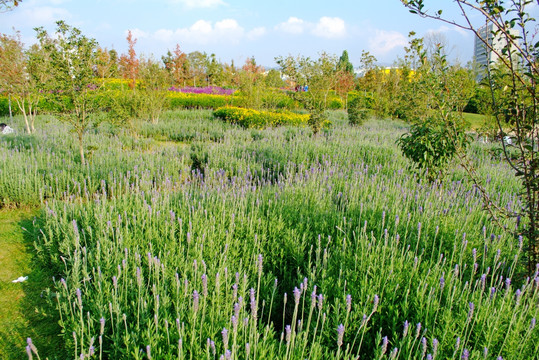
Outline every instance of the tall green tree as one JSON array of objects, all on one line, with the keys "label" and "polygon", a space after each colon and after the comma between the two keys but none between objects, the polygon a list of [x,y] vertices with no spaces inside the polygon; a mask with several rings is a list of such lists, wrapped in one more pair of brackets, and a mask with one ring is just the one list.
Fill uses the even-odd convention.
[{"label": "tall green tree", "polygon": [[86,165],[84,147],[84,136],[87,130],[95,121],[94,114],[98,107],[95,98],[94,69],[96,62],[97,43],[94,39],[84,36],[80,30],[67,24],[63,21],[58,21],[55,37],[50,37],[42,27],[36,29],[38,39],[44,55],[48,58],[51,77],[46,85],[49,91],[53,93],[51,98],[55,103],[58,118],[71,125],[77,137],[81,164]]},{"label": "tall green tree", "polygon": [[338,65],[339,69],[340,69],[349,73],[352,74],[354,73],[354,67],[352,63],[350,62],[349,57],[347,50],[343,50],[343,52],[339,59]]}]

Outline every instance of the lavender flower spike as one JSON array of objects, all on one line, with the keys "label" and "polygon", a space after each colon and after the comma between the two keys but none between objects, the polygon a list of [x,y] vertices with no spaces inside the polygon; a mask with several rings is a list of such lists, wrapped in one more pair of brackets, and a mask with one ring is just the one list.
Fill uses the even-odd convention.
[{"label": "lavender flower spike", "polygon": [[343,339],[345,328],[343,324],[340,324],[337,329],[337,335],[338,333],[337,340],[337,344],[339,348],[341,347],[343,343]]}]

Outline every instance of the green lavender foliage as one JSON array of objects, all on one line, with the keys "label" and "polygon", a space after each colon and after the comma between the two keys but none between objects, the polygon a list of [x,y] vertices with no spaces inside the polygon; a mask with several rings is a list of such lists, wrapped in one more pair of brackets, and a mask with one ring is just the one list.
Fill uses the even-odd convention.
[{"label": "green lavender foliage", "polygon": [[[422,176],[409,173],[408,164],[394,142],[406,129],[400,122],[370,121],[359,128],[348,125],[345,113],[331,113],[333,128],[313,137],[311,129],[287,127],[249,131],[212,119],[209,111],[177,111],[164,114],[158,125],[144,125],[136,139],[102,125],[87,134],[92,153],[88,166],[82,168],[73,154],[76,146],[62,124],[51,118],[43,119],[37,134],[0,137],[0,191],[4,204],[43,204],[34,239],[40,260],[56,274],[52,300],[59,314],[66,357],[115,358],[249,359],[253,358],[324,359],[375,358],[484,358],[493,358],[516,359],[537,357],[539,335],[535,322],[538,315],[539,278],[524,278],[522,243],[491,223],[482,208],[481,197],[459,168],[449,170],[444,182],[425,183]],[[501,159],[497,158],[492,145],[473,143],[469,152],[494,199],[512,209],[520,206],[517,183]],[[507,229],[523,225],[506,220]]]}]

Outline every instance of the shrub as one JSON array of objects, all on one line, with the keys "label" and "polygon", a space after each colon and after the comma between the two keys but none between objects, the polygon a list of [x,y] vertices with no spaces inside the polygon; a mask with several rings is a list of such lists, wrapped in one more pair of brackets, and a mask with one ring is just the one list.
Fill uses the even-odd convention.
[{"label": "shrub", "polygon": [[212,109],[217,109],[217,108],[229,105],[242,105],[242,98],[237,96],[215,95],[213,94],[197,93],[169,92],[167,96],[169,101],[169,107],[173,109],[179,108]]},{"label": "shrub", "polygon": [[332,110],[336,110],[343,109],[344,107],[343,101],[339,98],[330,98],[328,102],[328,109]]},{"label": "shrub", "polygon": [[361,97],[355,97],[349,102],[348,109],[348,120],[351,125],[362,125],[366,121],[369,116],[369,110],[364,107],[364,99]]},{"label": "shrub", "polygon": [[309,115],[301,115],[285,111],[279,112],[260,111],[249,109],[234,107],[223,107],[214,111],[213,115],[218,118],[227,122],[240,125],[246,128],[255,128],[274,127],[284,125],[306,125],[309,119]]},{"label": "shrub", "polygon": [[8,116],[9,114],[9,101],[7,97],[1,96],[0,97],[0,116]]}]

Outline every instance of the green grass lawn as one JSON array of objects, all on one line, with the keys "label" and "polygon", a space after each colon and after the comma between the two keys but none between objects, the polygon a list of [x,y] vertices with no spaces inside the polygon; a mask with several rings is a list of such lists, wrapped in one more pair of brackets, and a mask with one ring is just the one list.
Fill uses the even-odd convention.
[{"label": "green grass lawn", "polygon": [[[34,210],[0,210],[0,359],[28,359],[25,350],[27,337],[32,338],[39,351],[41,358],[45,358],[50,349],[57,349],[60,344],[60,338],[55,335],[59,333],[56,316],[47,303],[47,297],[45,289],[51,285],[51,276],[46,271],[34,263],[33,246],[24,229],[30,231],[34,228],[32,222],[36,211]],[[21,283],[12,283],[20,276],[28,276],[28,280]]]},{"label": "green grass lawn", "polygon": [[463,113],[464,119],[469,123],[472,130],[476,130],[483,127],[487,124],[494,126],[495,124],[493,119],[486,116],[485,115],[469,113]]}]

